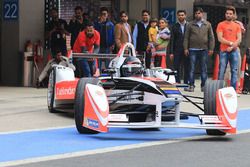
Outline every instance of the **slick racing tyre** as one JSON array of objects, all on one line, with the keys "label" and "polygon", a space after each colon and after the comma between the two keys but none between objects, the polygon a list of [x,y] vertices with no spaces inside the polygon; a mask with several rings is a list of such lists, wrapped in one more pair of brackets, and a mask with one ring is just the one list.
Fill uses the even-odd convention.
[{"label": "slick racing tyre", "polygon": [[[217,115],[216,112],[216,94],[217,90],[222,88],[225,87],[225,81],[223,80],[208,80],[205,85],[204,94],[204,114],[207,115]],[[216,130],[210,129],[206,129],[207,134],[210,135],[220,136],[224,136],[226,133],[220,130],[214,129]]]},{"label": "slick racing tyre", "polygon": [[51,72],[49,76],[48,86],[47,95],[47,101],[48,109],[50,113],[55,113],[57,112],[54,107],[55,101],[55,90],[56,74],[56,68],[54,67]]},{"label": "slick racing tyre", "polygon": [[75,99],[75,104],[74,108],[75,112],[75,121],[76,127],[79,133],[82,134],[96,134],[100,132],[96,131],[86,128],[81,125],[83,125],[84,115],[84,107],[85,101],[84,97],[86,84],[88,83],[96,85],[100,82],[99,81],[97,78],[81,78],[78,82],[76,90]]}]

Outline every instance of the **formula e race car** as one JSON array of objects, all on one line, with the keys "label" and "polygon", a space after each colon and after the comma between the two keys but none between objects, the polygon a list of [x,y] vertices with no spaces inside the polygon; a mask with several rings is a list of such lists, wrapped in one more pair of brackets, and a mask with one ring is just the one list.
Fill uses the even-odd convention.
[{"label": "formula e race car", "polygon": [[[237,113],[237,97],[236,93],[232,87],[225,87],[224,81],[217,80],[213,81],[207,81],[204,91],[204,98],[203,99],[204,109],[190,99],[190,97],[181,93],[179,90],[187,85],[175,83],[175,72],[169,69],[154,68],[145,70],[140,60],[136,57],[135,50],[132,44],[128,43],[121,48],[117,55],[110,63],[110,68],[106,71],[109,75],[96,78],[75,78],[73,69],[59,65],[54,66],[49,78],[48,93],[48,108],[50,112],[67,111],[73,111],[75,114],[75,121],[76,127],[79,133],[87,133],[93,134],[101,132],[107,132],[109,127],[119,128],[140,129],[154,129],[168,127],[206,129],[207,135],[224,135],[227,133],[236,133]],[[193,104],[204,112],[204,114],[196,115],[180,111],[180,105],[184,100]],[[200,123],[185,123],[182,119],[188,119],[190,115],[195,116],[200,120]],[[128,57],[124,56],[125,50],[128,50]]]}]

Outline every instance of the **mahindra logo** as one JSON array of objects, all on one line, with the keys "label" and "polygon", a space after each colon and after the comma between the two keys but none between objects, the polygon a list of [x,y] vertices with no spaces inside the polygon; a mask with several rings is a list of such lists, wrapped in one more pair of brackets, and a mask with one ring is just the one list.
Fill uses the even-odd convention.
[{"label": "mahindra logo", "polygon": [[223,96],[228,99],[233,97],[234,96],[230,93],[228,93]]},{"label": "mahindra logo", "polygon": [[96,95],[102,96],[103,94],[103,92],[99,90],[96,90],[95,94],[96,92]]}]

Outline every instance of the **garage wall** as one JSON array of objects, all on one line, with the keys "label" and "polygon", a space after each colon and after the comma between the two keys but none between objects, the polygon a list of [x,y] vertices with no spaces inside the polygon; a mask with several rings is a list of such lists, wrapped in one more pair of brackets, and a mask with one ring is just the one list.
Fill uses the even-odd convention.
[{"label": "garage wall", "polygon": [[[2,62],[1,64],[2,58],[2,12],[0,12],[0,83],[1,85],[1,81],[2,77],[1,78],[2,72],[1,73],[2,70]],[[2,3],[0,3],[0,9],[2,9]]]},{"label": "garage wall", "polygon": [[187,20],[192,20],[193,18],[193,4],[195,0],[176,0],[176,11],[181,9],[185,9],[187,13]]},{"label": "garage wall", "polygon": [[45,3],[44,5],[44,0],[22,0],[24,1],[19,1],[20,3],[20,18],[19,27],[20,29],[19,51],[24,51],[24,45],[27,40],[32,40],[30,41],[34,42],[38,40],[43,40],[44,34],[44,9]]},{"label": "garage wall", "polygon": [[138,1],[130,0],[120,0],[120,8],[121,12],[123,10],[128,12],[129,14],[129,23],[133,25],[137,22],[135,21],[141,20],[141,11],[145,9],[149,10],[151,12],[151,16],[154,17],[158,17],[159,12],[158,11],[158,1],[154,0],[136,0]]},{"label": "garage wall", "polygon": [[19,13],[18,20],[8,21],[2,20],[1,33],[1,59],[0,63],[1,63],[0,69],[1,74],[0,77],[1,77],[0,81],[2,85],[15,86],[22,86],[23,66],[23,54],[25,42],[29,39],[33,41],[37,41],[39,39],[43,40],[44,28],[44,0],[23,0],[19,2]]},{"label": "garage wall", "polygon": [[21,82],[21,80],[19,72],[21,67],[19,63],[20,61],[19,59],[20,57],[18,53],[19,47],[19,20],[15,20],[11,21],[2,20],[2,24],[1,31],[2,29],[1,42],[1,84],[5,85],[9,85],[11,86],[16,85]]}]

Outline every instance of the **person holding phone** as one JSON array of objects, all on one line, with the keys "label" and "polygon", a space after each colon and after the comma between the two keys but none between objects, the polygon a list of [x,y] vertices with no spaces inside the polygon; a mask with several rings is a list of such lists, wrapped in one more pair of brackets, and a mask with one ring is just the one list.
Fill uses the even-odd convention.
[{"label": "person holding phone", "polygon": [[68,34],[67,27],[67,23],[65,20],[61,19],[59,19],[58,14],[58,9],[54,8],[50,11],[50,14],[51,20],[46,26],[46,40],[47,38],[49,42],[49,46],[51,50],[52,56],[54,58],[56,58],[62,55],[65,56],[66,56],[66,35]]}]

